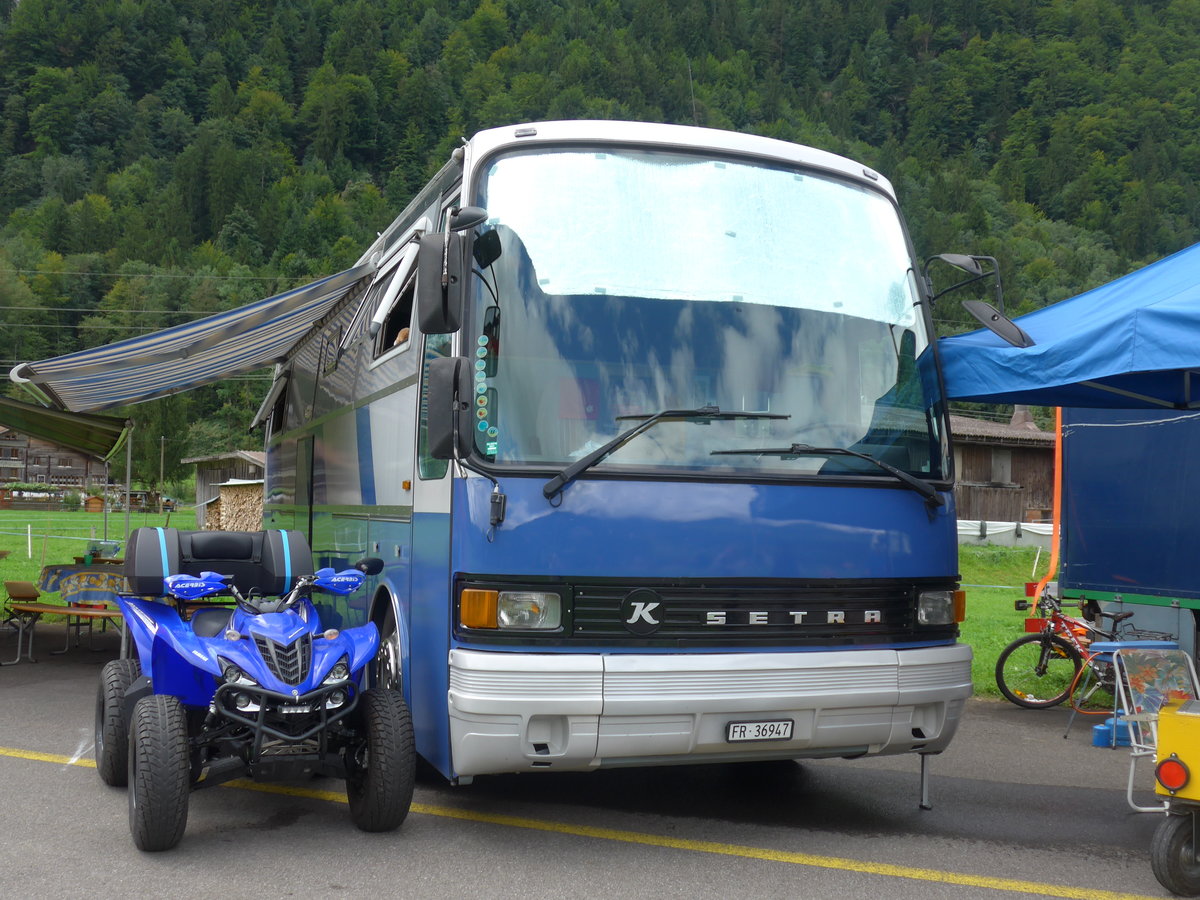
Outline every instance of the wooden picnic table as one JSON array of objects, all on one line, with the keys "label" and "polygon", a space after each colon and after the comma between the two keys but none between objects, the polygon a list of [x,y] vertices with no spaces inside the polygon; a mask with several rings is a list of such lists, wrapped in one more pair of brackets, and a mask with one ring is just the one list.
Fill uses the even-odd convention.
[{"label": "wooden picnic table", "polygon": [[18,630],[17,655],[13,660],[0,660],[0,665],[10,665],[19,662],[23,657],[32,662],[37,661],[33,654],[33,640],[37,622],[45,615],[61,615],[67,617],[66,641],[63,649],[50,651],[54,655],[66,653],[70,645],[71,629],[75,629],[78,642],[78,630],[86,625],[90,629],[95,620],[112,620],[122,631],[122,656],[124,652],[125,632],[121,609],[104,605],[66,605],[35,602],[14,602],[7,605],[8,617],[6,621]]}]

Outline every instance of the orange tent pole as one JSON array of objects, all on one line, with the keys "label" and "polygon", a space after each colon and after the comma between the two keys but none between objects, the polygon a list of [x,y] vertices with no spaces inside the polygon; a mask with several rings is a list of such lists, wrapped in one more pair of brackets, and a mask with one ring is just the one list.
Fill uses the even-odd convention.
[{"label": "orange tent pole", "polygon": [[1056,408],[1056,416],[1054,466],[1054,491],[1052,517],[1052,541],[1051,554],[1048,571],[1037,584],[1035,597],[1040,598],[1051,579],[1056,575],[1058,569],[1062,507],[1063,463],[1062,440],[1062,408]]}]

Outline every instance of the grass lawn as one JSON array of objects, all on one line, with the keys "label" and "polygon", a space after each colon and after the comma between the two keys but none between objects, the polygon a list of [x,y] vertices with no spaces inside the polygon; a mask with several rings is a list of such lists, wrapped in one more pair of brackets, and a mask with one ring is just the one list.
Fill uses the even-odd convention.
[{"label": "grass lawn", "polygon": [[[84,555],[91,540],[105,540],[104,513],[0,510],[0,550],[10,550],[9,556],[0,562],[0,580],[37,581],[43,564],[72,564],[73,557]],[[167,525],[192,530],[195,526],[195,511],[189,508],[166,514],[130,513],[130,528]],[[125,524],[124,512],[108,512],[107,539],[123,543]]]},{"label": "grass lawn", "polygon": [[[998,655],[1007,644],[1024,633],[1024,618],[1029,614],[1014,610],[1014,601],[1024,597],[1024,583],[1042,577],[1047,570],[1050,553],[1044,550],[1038,559],[1036,548],[962,545],[959,550],[960,571],[966,596],[966,619],[961,627],[962,640],[972,646],[975,655],[972,670],[976,695],[1000,697],[994,678],[994,668]],[[1034,573],[1035,557],[1039,566]]]}]

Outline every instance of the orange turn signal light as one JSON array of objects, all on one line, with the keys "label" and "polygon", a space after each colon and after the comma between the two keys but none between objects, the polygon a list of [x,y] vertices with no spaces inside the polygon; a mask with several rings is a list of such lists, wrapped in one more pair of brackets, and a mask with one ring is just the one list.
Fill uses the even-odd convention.
[{"label": "orange turn signal light", "polygon": [[1158,763],[1155,772],[1156,779],[1165,789],[1173,793],[1180,790],[1186,786],[1190,780],[1190,772],[1187,766],[1175,753]]},{"label": "orange turn signal light", "polygon": [[961,623],[965,620],[966,610],[966,592],[963,590],[957,590],[953,592],[953,603],[954,619],[955,623]]},{"label": "orange turn signal light", "polygon": [[498,627],[498,617],[497,613],[499,592],[490,590],[472,589],[463,589],[460,598],[460,611],[459,616],[462,626],[470,628],[489,628],[494,629]]}]

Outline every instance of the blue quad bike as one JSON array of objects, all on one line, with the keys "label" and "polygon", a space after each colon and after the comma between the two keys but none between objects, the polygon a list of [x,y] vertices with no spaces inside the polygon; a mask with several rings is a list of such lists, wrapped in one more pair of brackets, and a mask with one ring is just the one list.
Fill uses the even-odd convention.
[{"label": "blue quad bike", "polygon": [[[344,778],[352,821],[363,831],[388,831],[400,826],[410,809],[415,777],[415,753],[411,715],[399,691],[365,685],[380,644],[374,623],[339,630],[322,626],[312,593],[350,595],[383,568],[381,559],[364,559],[342,572],[327,567],[314,572],[306,540],[299,532],[182,532],[174,529],[142,528],[133,532],[125,560],[131,593],[117,598],[139,658],[111,660],[102,670],[96,704],[95,750],[98,773],[107,785],[128,786],[129,820],[134,845],[145,852],[174,848],[184,835],[190,792],[242,777],[266,781],[300,779],[319,774]],[[232,598],[234,606],[201,605],[184,621],[189,608],[212,598]]]}]

